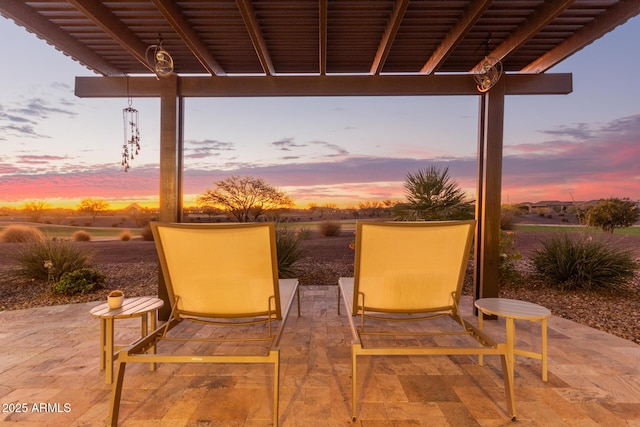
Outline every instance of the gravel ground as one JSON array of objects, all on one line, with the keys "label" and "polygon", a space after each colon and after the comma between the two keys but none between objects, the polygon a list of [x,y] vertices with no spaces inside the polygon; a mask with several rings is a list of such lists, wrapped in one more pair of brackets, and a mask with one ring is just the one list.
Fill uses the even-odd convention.
[{"label": "gravel ground", "polygon": [[[106,288],[88,294],[71,297],[60,296],[52,293],[49,284],[14,278],[10,274],[16,268],[11,256],[16,248],[15,244],[0,243],[0,310],[10,310],[42,306],[104,300],[111,289],[122,289],[128,297],[157,294],[158,266],[154,243],[135,239],[129,242],[113,241],[96,241],[79,243],[92,253],[93,267],[107,276]],[[542,233],[516,232],[516,247],[523,256],[517,269],[523,273],[523,278],[516,284],[502,286],[500,296],[538,303],[550,309],[554,315],[572,320],[640,344],[640,277],[628,285],[609,292],[592,292],[584,291],[564,292],[547,288],[530,273],[531,269],[529,261],[532,251],[539,247]],[[298,277],[302,286],[311,285],[336,285],[338,276],[353,276],[353,251],[348,247],[353,238],[353,232],[345,232],[339,237],[324,237],[314,234],[311,239],[303,242],[307,254],[298,264],[300,272]],[[622,236],[614,235],[612,243],[624,248],[634,250],[640,258],[640,236]],[[472,293],[472,274],[468,273],[465,293]]]}]

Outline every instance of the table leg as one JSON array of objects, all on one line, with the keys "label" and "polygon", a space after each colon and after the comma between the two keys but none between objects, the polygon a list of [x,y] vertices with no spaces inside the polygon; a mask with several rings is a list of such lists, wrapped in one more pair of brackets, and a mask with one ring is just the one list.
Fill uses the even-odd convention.
[{"label": "table leg", "polygon": [[145,337],[147,335],[148,331],[148,317],[146,313],[144,313],[140,316],[141,318],[141,337]]},{"label": "table leg", "polygon": [[541,320],[542,329],[541,333],[542,337],[542,352],[541,356],[542,360],[542,378],[543,382],[547,382],[547,372],[548,368],[547,363],[547,319],[545,318]]},{"label": "table leg", "polygon": [[510,317],[506,317],[506,352],[507,370],[512,384],[514,384],[514,379],[515,349],[515,320]]},{"label": "table leg", "polygon": [[[156,322],[157,324],[157,310],[153,311],[152,310],[149,314],[151,317],[151,331],[155,331],[157,327]],[[156,346],[155,344],[151,347],[150,351],[152,354],[156,354]],[[154,371],[156,367],[156,363],[151,363],[150,368],[151,371]]]},{"label": "table leg", "polygon": [[[483,329],[483,314],[482,310],[478,310],[478,327],[481,332]],[[478,361],[480,366],[483,366],[483,354],[479,354],[478,357]]]},{"label": "table leg", "polygon": [[105,357],[106,349],[106,319],[100,319],[100,370],[103,371],[105,370],[105,365],[106,361]]},{"label": "table leg", "polygon": [[105,361],[106,369],[105,378],[107,384],[112,384],[113,380],[113,367],[114,345],[114,321],[113,317],[108,317],[110,318],[105,319],[106,327],[106,332],[105,336],[106,340],[105,353]]}]

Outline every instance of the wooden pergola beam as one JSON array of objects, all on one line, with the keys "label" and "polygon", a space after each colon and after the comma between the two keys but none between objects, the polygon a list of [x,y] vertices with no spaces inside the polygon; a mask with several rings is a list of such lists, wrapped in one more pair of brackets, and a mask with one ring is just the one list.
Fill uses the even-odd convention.
[{"label": "wooden pergola beam", "polygon": [[464,14],[435,50],[431,56],[421,68],[420,73],[427,74],[431,74],[436,71],[445,61],[474,25],[484,12],[491,4],[493,0],[475,0],[469,7]]},{"label": "wooden pergola beam", "polygon": [[393,11],[379,45],[377,51],[370,69],[370,74],[380,74],[383,68],[388,55],[409,3],[409,0],[396,0]]},{"label": "wooden pergola beam", "polygon": [[[544,2],[528,20],[514,31],[497,47],[492,52],[487,55],[488,56],[502,60],[517,49],[543,29],[559,15],[575,2],[575,0],[556,0],[549,2]],[[470,71],[475,73],[482,69],[484,61],[481,61]]]},{"label": "wooden pergola beam", "polygon": [[210,52],[208,48],[195,31],[174,0],[152,0],[156,7],[168,21],[172,27],[189,48],[202,65],[206,71],[213,75],[225,76],[226,72],[220,65]]},{"label": "wooden pergola beam", "polygon": [[327,75],[327,63],[328,41],[328,0],[319,0],[319,11],[318,9],[319,17],[318,29],[319,33],[318,35],[319,41],[319,71],[320,75]]},{"label": "wooden pergola beam", "polygon": [[267,45],[265,41],[257,18],[251,2],[244,0],[236,0],[236,3],[241,14],[259,60],[265,73],[266,74],[271,76],[276,74],[275,68],[272,61]]},{"label": "wooden pergola beam", "polygon": [[110,10],[99,1],[95,0],[70,0],[68,1],[96,25],[106,32],[109,36],[147,68],[152,72],[156,72],[149,64],[146,57],[147,45],[139,39],[129,27],[112,14]]},{"label": "wooden pergola beam", "polygon": [[[403,76],[378,75],[356,76],[257,76],[253,77],[249,76],[216,78],[206,77],[177,77],[178,81],[177,95],[181,97],[269,97],[292,96],[466,96],[479,95],[473,77],[467,73],[463,75],[425,75]],[[161,82],[154,77],[76,77],[75,92],[76,96],[89,98],[138,97],[160,97]],[[568,73],[555,73],[551,74],[527,75],[516,74],[503,76],[506,95],[553,94],[567,94],[572,92],[572,75]]]}]

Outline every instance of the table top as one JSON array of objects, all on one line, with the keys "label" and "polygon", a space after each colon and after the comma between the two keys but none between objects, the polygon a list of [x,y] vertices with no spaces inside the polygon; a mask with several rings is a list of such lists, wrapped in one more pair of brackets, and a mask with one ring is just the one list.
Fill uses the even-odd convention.
[{"label": "table top", "polygon": [[163,307],[164,303],[161,299],[154,297],[138,297],[134,298],[128,298],[124,299],[123,305],[116,309],[110,309],[106,302],[91,309],[90,314],[99,318],[123,318],[139,316],[146,313],[156,310]]},{"label": "table top", "polygon": [[545,319],[551,316],[550,310],[542,306],[533,303],[517,300],[502,298],[483,298],[475,301],[475,306],[485,314],[514,318],[514,319],[537,320]]}]

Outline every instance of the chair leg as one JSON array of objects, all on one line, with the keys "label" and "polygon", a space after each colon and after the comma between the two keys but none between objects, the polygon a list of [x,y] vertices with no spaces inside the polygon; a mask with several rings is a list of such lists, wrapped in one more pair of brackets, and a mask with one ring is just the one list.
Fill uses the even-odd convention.
[{"label": "chair leg", "polygon": [[117,364],[115,376],[115,382],[112,389],[111,402],[108,425],[112,427],[116,427],[118,423],[119,408],[120,404],[124,376],[126,367],[126,363],[119,360]]},{"label": "chair leg", "polygon": [[515,405],[514,384],[514,379],[513,370],[505,355],[501,353],[500,357],[502,366],[502,372],[504,384],[506,401],[507,405],[507,410],[508,414],[512,421],[516,421],[516,409]]},{"label": "chair leg", "polygon": [[352,422],[355,422],[357,417],[356,415],[357,413],[357,375],[356,377],[357,368],[356,364],[357,360],[356,346],[352,344]]},{"label": "chair leg", "polygon": [[280,364],[280,355],[279,351],[274,351],[275,355],[274,370],[274,399],[273,406],[274,410],[273,419],[273,426],[278,427],[279,413],[279,386]]}]

